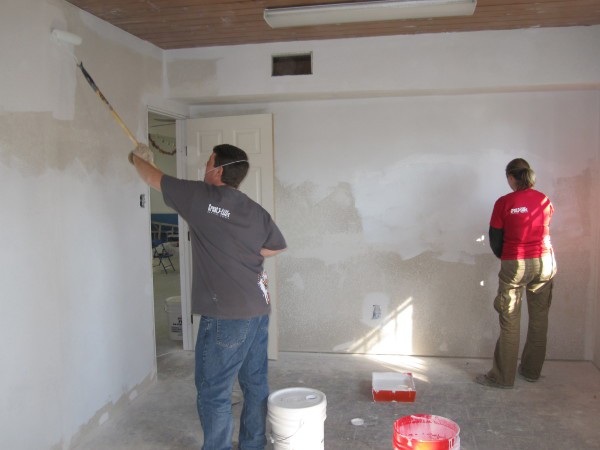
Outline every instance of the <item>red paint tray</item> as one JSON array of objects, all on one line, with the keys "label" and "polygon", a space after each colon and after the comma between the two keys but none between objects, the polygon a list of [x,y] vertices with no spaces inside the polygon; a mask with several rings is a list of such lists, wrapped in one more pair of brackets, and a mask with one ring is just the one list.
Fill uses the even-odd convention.
[{"label": "red paint tray", "polygon": [[416,392],[412,373],[386,372],[372,372],[372,388],[373,400],[376,402],[415,402]]}]

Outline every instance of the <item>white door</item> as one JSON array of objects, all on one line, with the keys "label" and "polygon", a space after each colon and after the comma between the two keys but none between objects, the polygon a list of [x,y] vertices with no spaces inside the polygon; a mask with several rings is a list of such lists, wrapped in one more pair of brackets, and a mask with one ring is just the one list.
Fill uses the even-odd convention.
[{"label": "white door", "polygon": [[[232,144],[242,149],[248,154],[250,165],[249,172],[239,189],[266,209],[274,219],[273,137],[272,114],[251,115],[195,119],[187,120],[186,142],[187,146],[186,179],[203,179],[206,162],[212,153],[214,146],[221,144]],[[266,258],[265,269],[268,274],[272,310],[270,318],[268,354],[270,359],[276,359],[278,350],[276,276],[274,258]],[[195,344],[200,316],[194,316],[191,337],[191,349]],[[191,298],[182,296],[182,302],[188,302],[187,308],[183,306],[182,311],[191,311]],[[186,272],[188,283],[191,283],[191,264],[189,264]],[[191,284],[186,291],[191,293]],[[188,240],[187,247],[191,245]]]}]

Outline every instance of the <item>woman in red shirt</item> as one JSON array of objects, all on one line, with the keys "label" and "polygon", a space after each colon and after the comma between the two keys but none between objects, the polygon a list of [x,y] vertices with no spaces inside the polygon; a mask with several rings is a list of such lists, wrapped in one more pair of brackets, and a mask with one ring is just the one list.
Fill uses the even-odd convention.
[{"label": "woman in red shirt", "polygon": [[549,309],[552,297],[553,279],[556,273],[556,264],[550,238],[549,229],[553,208],[549,199],[542,193],[533,189],[535,182],[535,174],[526,161],[520,158],[512,160],[506,167],[507,181],[513,192],[498,199],[494,206],[489,229],[490,244],[495,255],[501,259],[498,293],[494,301],[494,308],[499,313],[500,334],[495,348],[493,366],[489,372],[476,377],[477,382],[490,387],[509,388],[513,386],[517,369],[520,333],[521,301],[524,290],[526,294],[529,316],[528,332],[518,371],[523,378],[531,382],[538,381],[545,358]]}]

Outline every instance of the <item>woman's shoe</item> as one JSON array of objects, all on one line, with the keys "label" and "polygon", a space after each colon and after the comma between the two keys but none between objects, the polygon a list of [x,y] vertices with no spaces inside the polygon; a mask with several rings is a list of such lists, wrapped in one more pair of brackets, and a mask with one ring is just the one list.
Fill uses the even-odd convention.
[{"label": "woman's shoe", "polygon": [[487,374],[481,374],[476,376],[475,381],[476,382],[484,386],[496,388],[506,389],[510,389],[514,386],[503,385],[496,382],[487,376]]}]

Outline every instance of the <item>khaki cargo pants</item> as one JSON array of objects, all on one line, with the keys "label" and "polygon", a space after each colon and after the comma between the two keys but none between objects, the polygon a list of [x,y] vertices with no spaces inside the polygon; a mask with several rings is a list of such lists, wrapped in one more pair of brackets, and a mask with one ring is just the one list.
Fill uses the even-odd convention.
[{"label": "khaki cargo pants", "polygon": [[553,280],[556,273],[556,264],[553,253],[539,258],[516,260],[502,260],[499,275],[499,286],[497,295],[494,301],[494,308],[499,313],[500,335],[496,344],[494,355],[493,367],[486,375],[500,385],[513,386],[516,375],[520,336],[521,303],[523,292],[526,291],[529,319],[527,336],[521,359],[522,373],[529,378],[535,379],[539,378],[545,358],[546,348],[549,310],[552,298]]}]

